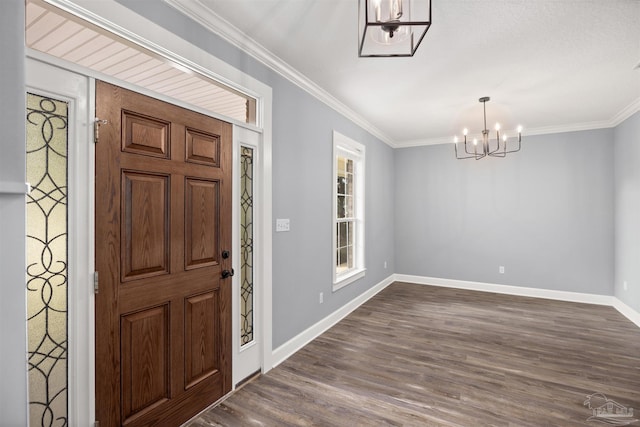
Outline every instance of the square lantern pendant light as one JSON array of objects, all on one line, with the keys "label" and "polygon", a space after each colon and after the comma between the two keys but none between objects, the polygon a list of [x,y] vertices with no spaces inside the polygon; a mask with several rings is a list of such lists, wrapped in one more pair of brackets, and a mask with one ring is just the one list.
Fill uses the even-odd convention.
[{"label": "square lantern pendant light", "polygon": [[431,0],[359,0],[359,57],[412,57],[431,25]]}]

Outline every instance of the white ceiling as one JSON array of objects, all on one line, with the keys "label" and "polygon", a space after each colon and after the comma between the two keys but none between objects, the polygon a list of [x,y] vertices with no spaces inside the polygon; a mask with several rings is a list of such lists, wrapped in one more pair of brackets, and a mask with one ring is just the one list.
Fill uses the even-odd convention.
[{"label": "white ceiling", "polygon": [[217,15],[245,34],[241,43],[258,44],[285,63],[319,86],[379,132],[375,132],[392,145],[405,146],[450,141],[464,126],[478,133],[482,128],[482,107],[478,97],[491,96],[487,107],[488,123],[501,122],[503,129],[514,129],[519,123],[525,127],[524,135],[614,126],[640,107],[640,0],[433,0],[432,27],[413,58],[359,58],[357,54],[357,0],[164,0],[187,13],[199,9],[198,20],[220,33],[220,25],[207,17]]}]

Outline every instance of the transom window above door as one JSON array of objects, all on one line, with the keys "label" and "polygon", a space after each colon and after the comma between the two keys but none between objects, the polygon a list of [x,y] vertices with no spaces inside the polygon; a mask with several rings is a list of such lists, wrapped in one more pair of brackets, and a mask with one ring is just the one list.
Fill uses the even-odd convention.
[{"label": "transom window above door", "polygon": [[256,124],[256,99],[212,78],[166,58],[160,53],[146,49],[125,39],[40,0],[28,0],[26,7],[25,35],[27,47],[84,67],[199,108],[226,118],[231,118],[243,123]]}]

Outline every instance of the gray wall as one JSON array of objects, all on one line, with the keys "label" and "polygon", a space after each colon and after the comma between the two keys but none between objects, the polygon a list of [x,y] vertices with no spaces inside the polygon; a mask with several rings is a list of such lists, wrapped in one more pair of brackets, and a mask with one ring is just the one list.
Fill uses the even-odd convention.
[{"label": "gray wall", "polygon": [[[452,144],[396,150],[395,162],[396,184],[396,268],[399,273],[434,277],[608,295],[613,295],[613,129],[524,137],[522,150],[503,159],[456,160]],[[504,275],[498,272],[501,265],[505,267]]]},{"label": "gray wall", "polygon": [[[615,296],[635,310],[640,313],[640,111],[618,126],[614,131],[615,149],[615,290]],[[623,282],[627,281],[628,289],[624,291]]]},{"label": "gray wall", "polygon": [[[0,425],[27,426],[27,385],[25,272],[25,195],[0,194],[0,385]],[[0,139],[0,182],[24,184],[26,179],[25,170],[25,109],[24,0],[4,0],[1,7],[0,20],[0,55],[2,62],[0,69],[0,128],[2,132]]]},{"label": "gray wall", "polygon": [[[154,0],[122,0],[122,3],[274,88],[274,200],[274,218],[291,218],[292,232],[274,234],[274,348],[394,272],[602,294],[613,294],[614,202],[613,141],[616,147],[616,295],[636,310],[640,310],[640,275],[638,269],[638,230],[640,150],[628,142],[638,140],[640,121],[638,114],[615,129],[525,138],[523,151],[506,159],[477,162],[454,160],[451,145],[393,150],[277,74],[188,20],[165,4]],[[24,287],[24,196],[0,195],[0,370],[0,416],[6,425],[26,425],[27,398]],[[366,254],[367,273],[366,278],[332,294],[331,289],[331,133],[333,129],[367,145]],[[24,182],[24,4],[22,0],[3,0],[0,18],[0,53],[3,59],[0,83],[0,121],[3,131],[0,141],[0,182]],[[629,291],[621,292],[621,280],[629,281]],[[318,305],[318,292],[324,292],[325,304]],[[498,265],[506,266],[506,275],[497,274]]]},{"label": "gray wall", "polygon": [[[275,348],[393,273],[393,206],[389,201],[393,196],[393,149],[377,140],[295,86],[286,83],[274,88],[273,179],[273,218],[291,218],[291,232],[273,234],[273,344]],[[332,129],[366,145],[365,263],[367,270],[365,278],[332,294],[332,193],[334,181],[332,177]],[[324,294],[324,304],[318,304],[320,291]],[[383,269],[385,259],[388,263],[387,271]]]},{"label": "gray wall", "polygon": [[[124,5],[270,86],[273,90],[273,218],[290,218],[292,231],[273,234],[273,347],[277,347],[353,299],[394,272],[393,208],[393,150],[388,146],[281,76],[191,21],[166,4],[152,0],[118,0]],[[366,277],[336,292],[332,293],[332,133],[333,129],[363,144],[366,148],[366,204],[365,208],[366,234],[365,263],[367,268]],[[319,304],[319,292],[324,293],[324,304]],[[386,271],[383,266],[386,260],[388,264]]]}]

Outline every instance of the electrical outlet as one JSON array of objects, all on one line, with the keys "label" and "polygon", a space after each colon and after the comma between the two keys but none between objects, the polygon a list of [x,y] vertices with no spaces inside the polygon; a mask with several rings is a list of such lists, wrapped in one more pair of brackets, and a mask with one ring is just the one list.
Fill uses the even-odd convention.
[{"label": "electrical outlet", "polygon": [[628,285],[627,281],[624,281],[623,284],[623,288],[626,292],[628,289]]},{"label": "electrical outlet", "polygon": [[322,304],[323,302],[323,292],[320,292],[319,295],[319,303]]},{"label": "electrical outlet", "polygon": [[504,274],[505,272],[505,267],[503,266],[499,266],[499,272],[500,274]]}]

